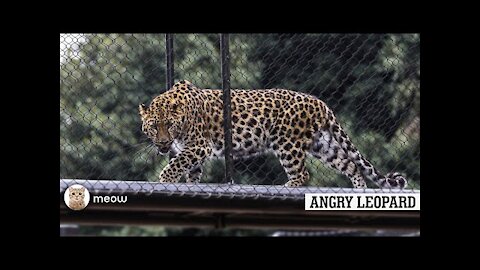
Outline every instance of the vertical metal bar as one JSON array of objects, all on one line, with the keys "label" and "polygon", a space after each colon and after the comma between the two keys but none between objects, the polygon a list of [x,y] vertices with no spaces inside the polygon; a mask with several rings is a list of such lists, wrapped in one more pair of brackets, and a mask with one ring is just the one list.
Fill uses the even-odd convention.
[{"label": "vertical metal bar", "polygon": [[230,84],[230,65],[229,42],[229,34],[220,34],[220,41],[221,63],[222,84],[223,96],[223,110],[224,132],[224,144],[225,166],[225,181],[229,183],[233,183],[232,173],[233,169],[233,161],[231,152],[232,150],[232,135],[231,131],[232,127],[231,122],[231,107]]},{"label": "vertical metal bar", "polygon": [[173,34],[167,34],[169,33],[165,34],[166,48],[166,90],[170,89],[173,85],[173,76],[174,72],[173,57]]}]

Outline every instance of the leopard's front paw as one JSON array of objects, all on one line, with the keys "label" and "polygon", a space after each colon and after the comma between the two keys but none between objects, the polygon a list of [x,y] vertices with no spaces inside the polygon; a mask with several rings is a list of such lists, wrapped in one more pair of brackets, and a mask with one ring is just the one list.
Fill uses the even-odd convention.
[{"label": "leopard's front paw", "polygon": [[200,178],[195,178],[187,177],[186,182],[186,183],[191,184],[201,183],[200,182]]},{"label": "leopard's front paw", "polygon": [[298,180],[290,180],[283,186],[288,187],[298,187],[303,185],[303,182]]}]

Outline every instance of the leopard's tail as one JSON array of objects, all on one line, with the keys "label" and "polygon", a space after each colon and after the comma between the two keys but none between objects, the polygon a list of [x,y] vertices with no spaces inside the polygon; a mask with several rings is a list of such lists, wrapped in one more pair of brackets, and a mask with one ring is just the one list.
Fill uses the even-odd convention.
[{"label": "leopard's tail", "polygon": [[354,162],[365,178],[373,182],[381,188],[399,188],[403,189],[407,184],[407,180],[399,173],[395,172],[382,175],[367,159],[363,157],[359,150],[355,147],[348,136],[337,121],[331,110],[327,108],[327,117],[329,125],[330,132],[335,139],[341,147],[348,155],[349,159]]}]

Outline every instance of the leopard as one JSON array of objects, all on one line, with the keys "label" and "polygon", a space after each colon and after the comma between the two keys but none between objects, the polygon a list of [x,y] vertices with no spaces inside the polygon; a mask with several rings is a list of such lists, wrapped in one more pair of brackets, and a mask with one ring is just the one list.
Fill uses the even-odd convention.
[{"label": "leopard", "polygon": [[[310,178],[306,163],[307,156],[313,156],[329,167],[349,178],[354,188],[367,188],[367,181],[371,181],[380,188],[403,189],[407,184],[406,178],[396,171],[383,175],[360,153],[342,127],[331,109],[321,99],[306,93],[286,89],[272,88],[270,89],[231,89],[230,93],[231,111],[231,154],[233,159],[248,158],[271,151],[279,160],[287,175],[288,179],[284,186],[289,187],[298,187],[306,185]],[[199,183],[203,170],[202,164],[208,159],[216,157],[222,158],[225,153],[224,137],[225,133],[224,126],[223,89],[200,89],[188,80],[176,81],[169,89],[155,97],[147,107],[143,102],[138,108],[142,124],[141,129],[156,148],[159,154],[165,155],[169,153],[171,158],[159,174],[159,183],[178,183],[184,176],[186,183]]]}]

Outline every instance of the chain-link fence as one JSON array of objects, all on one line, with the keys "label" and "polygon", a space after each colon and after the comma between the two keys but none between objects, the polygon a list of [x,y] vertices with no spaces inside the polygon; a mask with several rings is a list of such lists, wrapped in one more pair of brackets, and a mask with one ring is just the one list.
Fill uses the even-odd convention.
[{"label": "chain-link fence", "polygon": [[[407,189],[420,189],[420,36],[416,34],[229,34],[231,89],[256,89],[275,88],[288,89],[311,94],[321,99],[333,110],[342,126],[360,152],[382,173],[399,172],[408,179]],[[168,164],[170,156],[157,155],[157,150],[141,130],[142,123],[138,113],[138,105],[144,103],[148,105],[153,98],[166,90],[166,43],[164,34],[60,34],[60,179],[118,180],[156,182],[161,171]],[[199,88],[222,89],[220,40],[218,34],[175,34],[173,38],[173,81],[188,80]],[[258,185],[275,186],[279,194],[292,191],[282,186],[287,182],[287,175],[277,158],[271,153],[246,159],[234,159],[233,164],[233,181],[242,188],[229,190],[239,195],[244,191],[255,192]],[[352,188],[349,178],[325,166],[319,159],[308,157],[306,162],[310,177],[307,187]],[[226,183],[224,159],[211,159],[203,164],[201,183]],[[196,186],[205,187],[205,184],[190,184],[182,186],[188,190]],[[210,187],[213,192],[217,189],[226,190],[225,184]],[[153,185],[143,185],[145,190],[151,189]],[[367,183],[373,189],[374,183]]]}]

